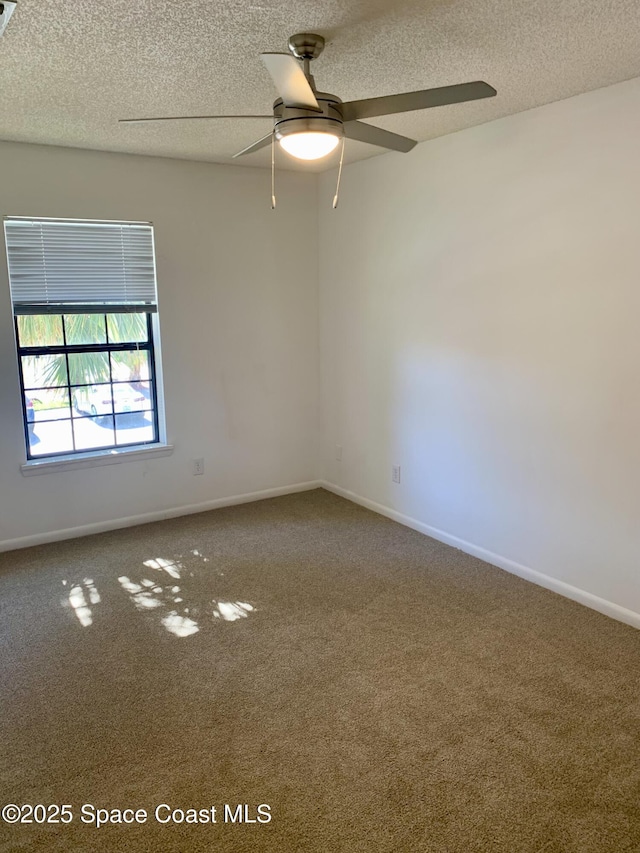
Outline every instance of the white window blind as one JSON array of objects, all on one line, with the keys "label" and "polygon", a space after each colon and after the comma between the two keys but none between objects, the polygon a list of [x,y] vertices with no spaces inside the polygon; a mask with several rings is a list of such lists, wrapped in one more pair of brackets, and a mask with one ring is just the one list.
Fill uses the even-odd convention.
[{"label": "white window blind", "polygon": [[11,292],[15,314],[64,312],[68,313],[156,311],[156,284],[152,225],[147,223],[122,223],[14,218],[7,217],[4,222]]}]

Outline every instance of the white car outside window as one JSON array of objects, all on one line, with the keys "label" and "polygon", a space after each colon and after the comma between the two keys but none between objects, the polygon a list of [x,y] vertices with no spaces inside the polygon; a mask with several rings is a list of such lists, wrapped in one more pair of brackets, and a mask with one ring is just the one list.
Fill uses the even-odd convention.
[{"label": "white car outside window", "polygon": [[112,386],[107,384],[75,389],[73,402],[76,412],[87,415],[109,415],[115,412],[116,414],[143,410],[148,408],[148,398],[140,391],[135,389],[127,383],[117,383]]}]

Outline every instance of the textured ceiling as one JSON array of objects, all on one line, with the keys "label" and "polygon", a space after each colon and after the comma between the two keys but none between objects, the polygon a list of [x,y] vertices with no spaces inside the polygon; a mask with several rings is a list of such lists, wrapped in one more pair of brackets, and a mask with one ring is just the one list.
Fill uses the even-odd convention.
[{"label": "textured ceiling", "polygon": [[[121,125],[117,118],[155,115],[269,113],[276,91],[258,56],[262,51],[286,51],[288,35],[300,31],[320,32],[328,41],[324,54],[311,66],[319,89],[350,100],[483,79],[499,90],[493,99],[370,120],[374,124],[421,141],[640,75],[640,0],[354,0],[72,0],[21,0],[0,42],[0,139],[229,163],[231,155],[270,130],[270,120],[202,121]],[[347,140],[346,162],[382,154],[383,149]],[[237,161],[243,165],[269,166],[268,148]],[[297,163],[282,152],[280,165],[294,168]]]}]

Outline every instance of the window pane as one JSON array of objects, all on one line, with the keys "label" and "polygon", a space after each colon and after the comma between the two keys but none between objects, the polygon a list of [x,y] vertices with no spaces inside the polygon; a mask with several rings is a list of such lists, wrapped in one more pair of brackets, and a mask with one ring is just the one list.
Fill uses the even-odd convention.
[{"label": "window pane", "polygon": [[97,344],[106,343],[106,336],[105,317],[101,314],[90,314],[86,315],[78,314],[73,314],[64,316],[65,325],[66,339],[68,345],[92,344]]},{"label": "window pane", "polygon": [[19,343],[21,347],[44,346],[57,346],[63,345],[62,318],[58,315],[36,315],[28,316],[24,315],[17,318],[18,324]]},{"label": "window pane", "polygon": [[150,380],[149,353],[145,350],[133,350],[135,351],[115,352],[111,352],[112,368],[112,373],[114,381],[145,381]]},{"label": "window pane", "polygon": [[116,424],[116,441],[118,445],[150,442],[155,440],[153,421],[151,412],[140,412],[138,413],[116,414],[115,418]]},{"label": "window pane", "polygon": [[102,382],[108,382],[110,379],[109,360],[108,353],[104,352],[90,352],[86,353],[70,353],[68,356],[69,361],[70,385],[79,385],[84,384],[89,385]]},{"label": "window pane", "polygon": [[38,456],[73,452],[73,442],[71,424],[71,420],[56,420],[35,424],[29,426],[29,447],[31,456]]},{"label": "window pane", "polygon": [[25,389],[67,385],[67,371],[65,355],[40,355],[38,356],[22,356],[22,369]]},{"label": "window pane", "polygon": [[76,416],[91,415],[109,415],[113,413],[112,402],[112,393],[110,384],[98,384],[89,386],[72,387],[71,392],[73,406]]},{"label": "window pane", "polygon": [[147,314],[131,313],[129,314],[111,314],[107,315],[108,332],[110,343],[144,342],[148,341],[147,330]]},{"label": "window pane", "polygon": [[115,444],[114,437],[114,433],[113,416],[101,417],[88,417],[76,418],[73,423],[73,426],[77,450],[86,450],[110,447]]},{"label": "window pane", "polygon": [[42,388],[30,390],[25,394],[26,407],[28,420],[31,409],[34,421],[56,420],[67,419],[71,417],[68,389],[64,388]]},{"label": "window pane", "polygon": [[[132,382],[131,385],[137,395],[136,408],[142,410],[147,411],[153,409],[152,382]],[[140,395],[144,400],[139,399]]]},{"label": "window pane", "polygon": [[149,396],[149,389],[145,389],[146,393],[138,387],[128,383],[114,383],[113,388],[114,412],[119,413],[133,412],[144,410],[149,410],[151,407]]}]

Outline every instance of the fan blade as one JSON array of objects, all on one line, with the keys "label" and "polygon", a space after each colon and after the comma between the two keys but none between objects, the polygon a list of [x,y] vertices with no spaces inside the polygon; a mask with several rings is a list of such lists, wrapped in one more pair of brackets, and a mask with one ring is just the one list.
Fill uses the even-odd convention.
[{"label": "fan blade", "polygon": [[313,109],[320,111],[315,95],[299,61],[289,54],[273,53],[262,53],[261,58],[275,84],[276,88],[286,107]]},{"label": "fan blade", "polygon": [[185,120],[231,119],[273,119],[273,115],[221,115],[199,116],[186,116],[135,118],[120,119],[118,123],[134,123]]},{"label": "fan blade", "polygon": [[411,139],[368,124],[355,121],[349,121],[344,124],[344,128],[345,136],[355,140],[406,153],[413,149],[417,143],[416,141]]},{"label": "fan blade", "polygon": [[270,144],[273,134],[273,130],[271,132],[232,156],[235,159],[240,156],[252,153]]},{"label": "fan blade", "polygon": [[468,83],[373,98],[347,102],[341,105],[342,112],[344,121],[348,121],[423,109],[458,103],[495,96],[498,92],[486,82],[476,81]]}]

